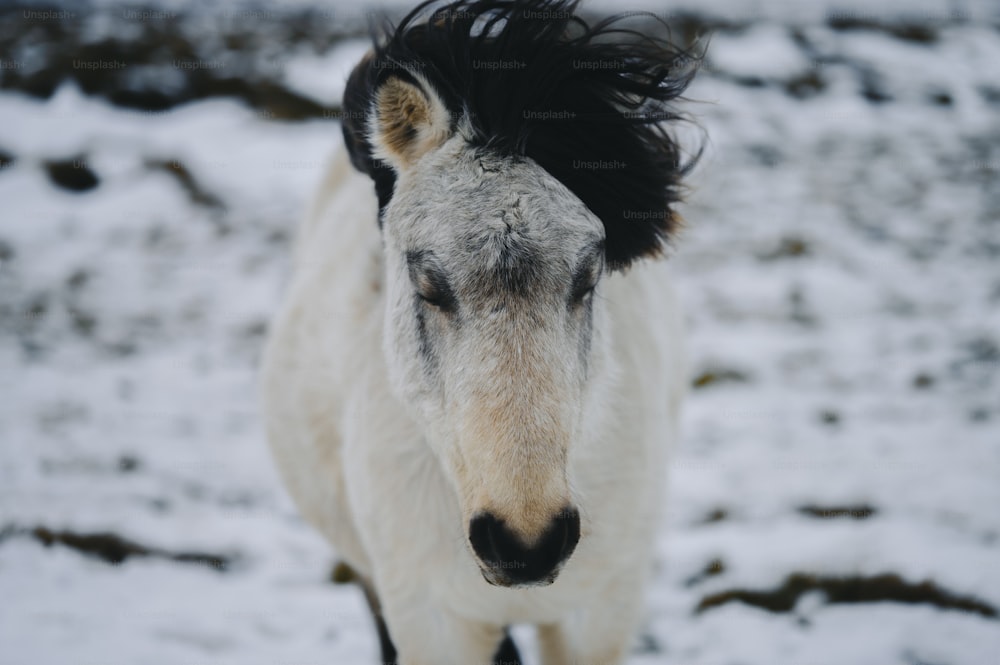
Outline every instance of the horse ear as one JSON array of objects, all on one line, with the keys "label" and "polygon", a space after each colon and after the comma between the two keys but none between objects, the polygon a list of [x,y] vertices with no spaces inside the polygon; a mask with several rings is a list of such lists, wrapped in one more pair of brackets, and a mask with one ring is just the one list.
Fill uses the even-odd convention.
[{"label": "horse ear", "polygon": [[389,77],[377,87],[374,97],[374,109],[369,121],[368,131],[373,156],[390,164],[398,173],[411,167],[424,155],[443,144],[451,133],[450,115],[442,99],[427,82],[417,75],[408,75],[407,80],[395,75]]}]

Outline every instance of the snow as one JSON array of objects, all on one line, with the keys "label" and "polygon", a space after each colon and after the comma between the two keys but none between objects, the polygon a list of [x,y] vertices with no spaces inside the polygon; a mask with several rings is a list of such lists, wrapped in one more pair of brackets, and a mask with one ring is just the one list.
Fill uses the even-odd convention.
[{"label": "snow", "polygon": [[322,55],[306,54],[291,59],[285,70],[285,81],[289,87],[300,94],[330,104],[340,103],[343,88],[352,69],[370,48],[370,40],[347,40],[332,49],[330,53]]},{"label": "snow", "polygon": [[[585,3],[585,7],[604,12],[641,10],[667,16],[688,13],[725,17],[743,22],[778,17],[793,21],[817,21],[829,16],[865,20],[904,20],[920,22],[957,19],[968,20],[988,20],[997,18],[997,6],[989,0],[880,0],[876,5],[868,0],[834,0],[806,3],[795,0],[751,0],[744,2],[729,0],[675,0],[666,5],[658,0],[629,0],[628,4],[616,0],[595,0]],[[405,0],[378,0],[362,3],[351,0],[325,0],[322,4],[311,0],[284,0],[279,7],[255,0],[156,0],[152,9],[153,15],[142,20],[158,20],[157,12],[167,17],[188,11],[229,12],[234,19],[242,18],[271,20],[283,10],[302,9],[316,13],[322,18],[333,18],[363,22],[374,11],[404,12],[416,4]],[[23,4],[62,9],[69,12],[79,11],[79,6],[71,0],[27,0]],[[124,12],[121,0],[90,0],[91,7],[108,7]]]},{"label": "snow", "polygon": [[[667,515],[643,630],[630,664],[982,665],[1000,653],[999,620],[966,611],[898,602],[830,603],[820,591],[804,594],[789,612],[771,612],[735,601],[696,613],[702,599],[728,590],[775,590],[794,573],[826,577],[895,574],[1000,608],[1000,116],[994,95],[1000,38],[994,26],[968,21],[941,24],[932,43],[907,41],[877,30],[835,31],[816,21],[834,5],[771,2],[741,6],[714,0],[705,9],[753,22],[744,30],[717,32],[686,108],[708,132],[708,151],[691,178],[686,230],[671,257],[686,306],[693,378],[715,373],[690,395],[670,479]],[[256,369],[263,333],[287,277],[290,237],[341,135],[335,120],[277,123],[229,98],[197,102],[162,113],[129,112],[64,84],[49,101],[0,93],[0,151],[15,156],[0,177],[0,663],[373,663],[378,659],[374,633],[359,591],[327,581],[334,553],[297,515],[270,461],[257,410]],[[36,527],[84,533],[111,532],[150,548],[233,557],[225,571],[150,555],[113,565],[60,545],[45,547],[29,534]],[[347,40],[326,52],[298,46],[281,58],[281,80],[300,93],[333,104],[360,43]],[[77,158],[98,174],[99,186],[81,194],[57,188],[46,177],[44,162]],[[886,20],[905,12],[985,14],[988,3],[896,3],[864,10]],[[168,170],[149,168],[150,161],[177,162],[221,205],[200,204]],[[815,71],[826,87],[799,98],[785,91],[787,81]],[[864,97],[872,84],[888,96],[881,103]],[[534,642],[521,626],[514,633],[523,647]],[[873,513],[836,517],[836,507]],[[722,571],[702,573],[716,559]]]},{"label": "snow", "polygon": [[810,66],[808,58],[793,42],[789,33],[783,26],[776,24],[765,24],[752,27],[742,34],[713,42],[707,54],[709,63],[721,71],[740,76],[754,76],[768,78],[782,78],[796,74]]}]

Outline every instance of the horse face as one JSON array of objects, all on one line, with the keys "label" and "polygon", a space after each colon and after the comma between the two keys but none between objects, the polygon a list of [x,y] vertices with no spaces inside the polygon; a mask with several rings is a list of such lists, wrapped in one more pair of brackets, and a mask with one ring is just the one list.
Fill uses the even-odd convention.
[{"label": "horse face", "polygon": [[[681,118],[672,107],[696,72],[699,55],[603,21],[592,28],[563,11],[545,19],[522,11],[522,3],[421,4],[354,68],[345,87],[342,129],[352,164],[373,179],[385,238],[388,299],[385,349],[396,390],[420,417],[455,489],[468,527],[469,543],[488,580],[502,584],[550,582],[579,539],[580,525],[567,476],[583,433],[596,432],[601,417],[609,342],[603,334],[600,275],[661,254],[680,221],[672,208],[682,195],[681,178],[693,164],[663,124]],[[480,64],[505,64],[495,71]]]},{"label": "horse face", "polygon": [[[604,270],[604,230],[601,222],[571,192],[529,158],[503,157],[471,146],[461,131],[450,137],[426,127],[406,130],[404,139],[425,145],[397,144],[377,127],[374,133],[381,154],[396,170],[394,193],[382,213],[387,275],[387,316],[384,348],[395,390],[427,428],[429,439],[455,489],[471,549],[487,581],[501,585],[544,584],[552,582],[580,539],[580,519],[570,489],[567,463],[580,432],[584,406],[602,377],[600,281]],[[419,118],[434,117],[434,108],[418,111]],[[427,98],[417,95],[406,103],[420,103]]]}]

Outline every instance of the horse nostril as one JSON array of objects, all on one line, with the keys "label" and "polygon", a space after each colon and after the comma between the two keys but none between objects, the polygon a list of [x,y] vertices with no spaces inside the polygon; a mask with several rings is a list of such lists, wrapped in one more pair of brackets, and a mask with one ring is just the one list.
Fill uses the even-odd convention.
[{"label": "horse nostril", "polygon": [[528,545],[498,517],[488,512],[479,514],[469,522],[469,541],[476,554],[485,566],[490,569],[492,581],[508,584],[525,584],[552,581],[556,568],[572,554],[580,538],[580,522],[578,510],[568,507],[553,518],[547,530],[533,544]]},{"label": "horse nostril", "polygon": [[580,521],[579,512],[574,508],[567,508],[555,520],[556,524],[561,525],[563,533],[563,546],[560,561],[563,561],[569,557],[575,549],[580,537]]},{"label": "horse nostril", "polygon": [[484,513],[478,515],[471,520],[469,530],[469,539],[475,553],[484,561],[493,561],[498,558],[497,545],[492,532],[495,528],[502,528],[502,523],[490,513]]}]

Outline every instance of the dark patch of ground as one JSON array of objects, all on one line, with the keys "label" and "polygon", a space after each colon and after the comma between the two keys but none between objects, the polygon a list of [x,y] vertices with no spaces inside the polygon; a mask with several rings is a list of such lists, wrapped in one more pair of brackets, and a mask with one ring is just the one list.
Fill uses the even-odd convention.
[{"label": "dark patch of ground", "polygon": [[872,16],[849,14],[831,14],[827,20],[827,25],[834,30],[841,31],[867,30],[885,33],[901,40],[922,44],[932,44],[938,40],[938,30],[932,25],[926,22],[902,21],[888,21],[880,20]]},{"label": "dark patch of ground", "polygon": [[726,569],[724,562],[718,558],[714,558],[707,563],[703,569],[696,574],[692,576],[685,581],[685,586],[690,587],[697,585],[709,578],[722,574]]},{"label": "dark patch of ground", "polygon": [[131,558],[158,558],[181,563],[188,563],[206,566],[221,572],[228,570],[235,560],[236,556],[193,551],[169,551],[140,544],[110,532],[82,533],[66,530],[53,530],[42,526],[31,529],[7,529],[0,536],[0,541],[15,535],[29,536],[47,547],[58,545],[67,547],[90,557],[96,558],[113,565],[119,565]]},{"label": "dark patch of ground", "polygon": [[750,381],[750,377],[745,373],[739,370],[728,368],[711,368],[701,372],[693,379],[692,386],[697,389],[722,383],[746,383]]},{"label": "dark patch of ground", "polygon": [[[280,79],[281,62],[273,52],[277,43],[285,50],[304,45],[321,51],[347,36],[361,36],[363,27],[345,21],[312,21],[310,11],[263,12],[266,16],[256,16],[251,12],[211,11],[176,14],[159,10],[81,7],[74,11],[62,11],[61,7],[14,3],[0,7],[0,58],[11,64],[0,72],[0,89],[16,90],[35,97],[49,98],[61,83],[72,81],[86,94],[101,97],[118,106],[148,112],[161,112],[195,100],[217,97],[238,97],[267,119],[292,120],[339,116],[339,108],[324,105],[287,88]],[[137,19],[143,11],[157,15],[156,19]]]},{"label": "dark patch of ground", "polygon": [[806,505],[799,508],[798,512],[807,516],[822,519],[836,519],[847,518],[857,520],[865,520],[877,514],[878,510],[870,505],[863,505],[843,506],[830,506]]},{"label": "dark patch of ground", "polygon": [[931,581],[912,583],[895,574],[867,576],[836,577],[797,573],[789,576],[779,588],[764,591],[740,589],[729,590],[709,595],[702,599],[695,611],[699,613],[733,602],[740,602],[775,613],[790,612],[804,594],[816,591],[824,593],[829,604],[840,604],[891,602],[910,604],[930,604],[940,609],[967,612],[990,618],[997,618],[997,609],[979,599],[959,595],[941,587]]},{"label": "dark patch of ground", "polygon": [[0,148],[0,173],[2,170],[12,166],[16,159],[14,155]]},{"label": "dark patch of ground", "polygon": [[96,173],[89,167],[84,158],[79,157],[73,159],[49,161],[45,163],[46,172],[53,184],[63,189],[74,192],[85,192],[95,188],[99,185],[100,181]]},{"label": "dark patch of ground", "polygon": [[202,186],[194,177],[188,168],[182,163],[175,159],[165,160],[151,159],[146,162],[147,168],[168,174],[173,177],[185,192],[192,203],[210,208],[222,210],[226,207],[221,200]]}]

